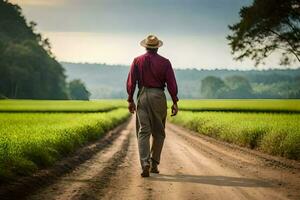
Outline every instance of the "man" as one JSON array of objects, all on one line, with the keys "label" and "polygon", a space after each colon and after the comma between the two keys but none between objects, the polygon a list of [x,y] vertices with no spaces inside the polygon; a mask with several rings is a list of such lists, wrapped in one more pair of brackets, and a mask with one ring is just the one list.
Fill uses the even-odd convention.
[{"label": "man", "polygon": [[[162,46],[163,42],[153,35],[150,35],[139,43],[146,48],[146,53],[134,59],[129,72],[127,82],[128,104],[129,102],[128,109],[133,114],[136,110],[136,127],[140,160],[140,163],[142,167],[141,177],[149,177],[150,173],[159,173],[157,165],[160,163],[160,158],[165,136],[165,127],[167,112],[167,103],[164,89],[166,85],[173,102],[171,116],[175,116],[178,111],[177,100],[178,102],[177,93],[178,93],[176,79],[170,61],[156,53],[158,48]],[[137,108],[134,102],[133,97],[136,85],[138,83]],[[151,150],[150,149],[150,140],[151,134],[153,138]]]}]

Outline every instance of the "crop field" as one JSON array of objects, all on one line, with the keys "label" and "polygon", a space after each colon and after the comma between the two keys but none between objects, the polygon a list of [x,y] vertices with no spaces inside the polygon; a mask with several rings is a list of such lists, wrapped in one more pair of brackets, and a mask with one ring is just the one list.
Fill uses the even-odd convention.
[{"label": "crop field", "polygon": [[[56,161],[88,142],[98,138],[110,129],[127,119],[129,115],[126,106],[126,101],[122,100],[76,101],[45,101],[23,100],[2,100],[0,104],[0,179],[13,177],[17,175],[26,175],[46,166],[50,166]],[[300,116],[299,109],[300,101],[293,100],[182,100],[179,103],[180,113],[175,117],[169,117],[170,122],[183,126],[203,134],[229,142],[263,151],[270,154],[282,156],[293,159],[300,159]],[[205,111],[208,107],[211,111]]]},{"label": "crop field", "polygon": [[190,111],[217,111],[246,112],[244,111],[251,112],[278,112],[289,113],[291,112],[296,113],[300,113],[300,100],[259,100],[255,99],[251,100],[239,100],[229,99],[227,100],[183,100],[179,101],[180,107],[181,110]]},{"label": "crop field", "polygon": [[75,101],[43,100],[0,100],[0,112],[104,112],[112,110],[121,107],[127,107],[126,101],[122,100],[106,100],[84,101]]},{"label": "crop field", "polygon": [[[104,101],[90,102],[82,102],[50,101],[49,106],[47,101],[16,101],[0,101],[1,108],[5,104],[10,106],[5,107],[14,111],[18,109],[24,113],[4,112],[0,113],[0,179],[13,177],[16,175],[25,175],[30,174],[38,169],[51,165],[57,160],[73,151],[87,142],[98,138],[106,132],[130,117],[127,109],[123,108],[121,101],[111,102]],[[102,107],[106,108],[110,105],[117,105],[105,113]],[[73,113],[58,113],[58,111],[66,111],[75,112]],[[91,110],[95,111],[100,109],[103,112],[97,112],[89,113]],[[34,113],[32,110],[37,110],[40,112]],[[18,108],[13,107],[13,105],[18,105]],[[80,113],[76,113],[78,109]],[[82,112],[88,111],[86,114]]]},{"label": "crop field", "polygon": [[[277,101],[273,100],[243,101],[232,100],[214,101],[202,101],[188,100],[180,102],[179,106],[184,108],[186,110],[194,110],[192,111],[180,111],[176,117],[170,117],[169,121],[183,126],[199,133],[223,140],[224,141],[234,143],[242,146],[246,146],[253,149],[258,149],[269,154],[282,156],[293,159],[300,160],[300,116],[297,112],[299,108],[300,101],[294,100],[281,100]],[[202,108],[209,108],[218,108],[218,112],[214,111],[201,111]],[[277,113],[276,110],[288,110],[292,113]],[[258,113],[247,109],[260,109]],[[240,110],[233,112],[229,112],[232,108]],[[270,109],[274,112],[269,113]],[[265,108],[266,112],[263,112]]]}]

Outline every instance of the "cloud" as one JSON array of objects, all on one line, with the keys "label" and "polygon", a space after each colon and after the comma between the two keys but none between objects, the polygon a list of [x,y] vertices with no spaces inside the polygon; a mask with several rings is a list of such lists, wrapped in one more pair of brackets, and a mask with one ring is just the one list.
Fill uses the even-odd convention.
[{"label": "cloud", "polygon": [[64,4],[69,0],[50,0],[52,1],[46,0],[10,0],[11,3],[17,4],[23,6],[59,6]]},{"label": "cloud", "polygon": [[[52,46],[52,50],[59,61],[82,62],[96,62],[112,64],[123,64],[127,65],[131,64],[133,58],[145,52],[145,50],[138,44],[148,33],[103,33],[81,32],[44,32],[44,36],[50,39]],[[226,41],[223,36],[206,37],[200,36],[189,36],[189,37],[170,34],[159,34],[158,37],[164,41],[164,46],[158,50],[160,54],[167,57],[171,61],[174,68],[189,68],[193,67],[198,68],[213,69],[217,68],[234,69],[255,69],[253,61],[247,60],[240,62],[234,61],[232,56],[230,53],[230,48],[226,45]],[[259,69],[265,69],[277,66],[278,55],[274,55],[267,59],[266,66],[260,66]]]},{"label": "cloud", "polygon": [[[192,67],[244,69],[253,68],[253,62],[248,60],[241,62],[234,61],[227,43],[226,36],[229,32],[227,25],[238,21],[238,14],[241,7],[252,2],[252,0],[230,0],[230,5],[227,0],[163,0],[126,0],[126,4],[121,0],[9,0],[12,2],[20,4],[27,19],[32,20],[38,23],[38,29],[44,36],[49,37],[54,53],[59,60],[78,62],[104,62],[112,64],[129,64],[135,56],[145,51],[137,43],[148,34],[153,32],[166,42],[160,52],[171,60],[174,67],[179,68]],[[268,60],[266,67],[277,66],[278,54]]]}]

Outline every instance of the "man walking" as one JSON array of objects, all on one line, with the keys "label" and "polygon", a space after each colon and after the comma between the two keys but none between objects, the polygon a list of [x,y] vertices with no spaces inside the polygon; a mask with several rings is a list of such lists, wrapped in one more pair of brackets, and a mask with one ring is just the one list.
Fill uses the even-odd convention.
[{"label": "man walking", "polygon": [[[157,54],[158,48],[162,46],[163,42],[153,35],[150,35],[139,43],[146,48],[146,53],[134,59],[129,72],[127,82],[128,103],[129,103],[128,109],[132,113],[136,112],[136,127],[140,160],[142,170],[141,177],[149,177],[150,172],[153,173],[159,173],[157,165],[160,163],[160,157],[165,137],[165,127],[167,112],[167,104],[164,89],[166,85],[173,102],[172,109],[172,116],[176,115],[178,111],[177,102],[178,101],[177,94],[178,92],[177,85],[173,69],[169,60]],[[133,97],[135,89],[137,83],[139,90],[137,96],[137,107],[134,102]],[[151,134],[153,138],[151,149],[150,148],[150,140]]]}]

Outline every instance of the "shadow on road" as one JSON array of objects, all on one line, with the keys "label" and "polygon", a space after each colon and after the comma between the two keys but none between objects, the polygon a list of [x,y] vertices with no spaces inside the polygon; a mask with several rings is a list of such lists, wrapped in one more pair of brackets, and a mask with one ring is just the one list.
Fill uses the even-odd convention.
[{"label": "shadow on road", "polygon": [[161,174],[157,175],[153,175],[148,179],[151,181],[156,181],[177,182],[185,182],[192,183],[207,184],[221,186],[229,186],[248,187],[272,187],[272,185],[264,181],[256,179],[242,178],[237,177],[217,176],[207,176],[187,175],[170,175]]}]

